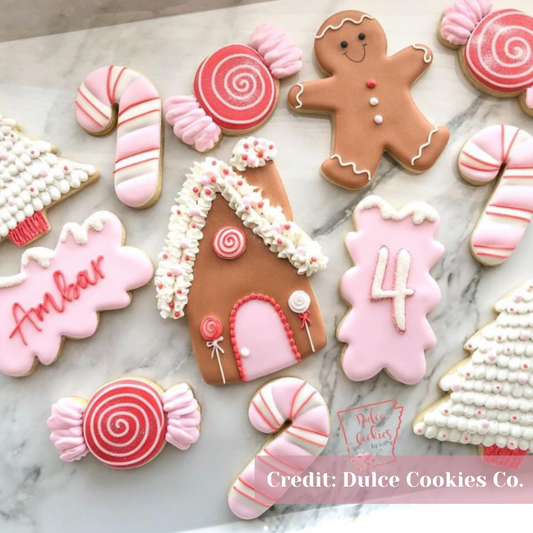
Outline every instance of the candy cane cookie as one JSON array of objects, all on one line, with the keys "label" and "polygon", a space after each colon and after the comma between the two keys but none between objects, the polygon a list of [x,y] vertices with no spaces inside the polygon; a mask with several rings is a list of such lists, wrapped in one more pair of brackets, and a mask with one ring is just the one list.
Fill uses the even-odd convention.
[{"label": "candy cane cookie", "polygon": [[287,491],[289,487],[264,488],[255,476],[259,471],[265,479],[269,472],[277,471],[284,475],[301,475],[314,461],[327,445],[330,432],[330,417],[329,410],[322,395],[310,384],[300,378],[284,377],[270,382],[259,389],[252,399],[249,409],[249,418],[252,425],[261,432],[274,435],[244,469],[231,486],[228,499],[229,507],[236,516],[242,519],[253,519],[260,516],[277,502]]},{"label": "candy cane cookie", "polygon": [[121,378],[105,385],[98,390],[89,401],[78,397],[62,398],[52,406],[52,415],[47,421],[51,434],[50,438],[64,462],[72,462],[81,459],[90,452],[100,461],[113,469],[127,469],[139,467],[149,462],[159,454],[167,442],[181,450],[186,450],[199,439],[201,409],[190,387],[184,383],[174,385],[165,391],[154,382],[141,378]]},{"label": "candy cane cookie", "polygon": [[484,265],[491,266],[499,265],[508,259],[521,241],[533,215],[533,137],[527,132],[513,126],[497,125],[485,128],[476,134],[466,143],[459,156],[459,170],[462,178],[473,185],[480,186],[496,180],[495,188],[476,225],[472,234],[470,245],[474,258]]},{"label": "candy cane cookie", "polygon": [[77,121],[83,129],[92,135],[99,136],[105,135],[117,128],[117,142],[115,168],[114,173],[116,195],[127,206],[139,209],[150,207],[158,200],[161,192],[163,153],[162,118],[161,100],[158,91],[146,77],[129,68],[110,65],[91,72],[78,89],[75,104]]},{"label": "candy cane cookie", "polygon": [[439,40],[449,48],[457,49],[460,65],[466,77],[476,88],[490,95],[502,98],[519,97],[519,103],[524,112],[533,116],[533,17],[515,9],[507,9],[492,11],[492,0],[456,0],[446,9],[438,31]]},{"label": "candy cane cookie", "polygon": [[279,94],[279,80],[293,75],[301,69],[302,50],[294,46],[291,40],[279,29],[264,23],[254,31],[248,45],[232,44],[221,48],[205,59],[196,72],[194,83],[194,95],[172,97],[165,102],[166,119],[177,138],[201,152],[209,151],[219,142],[223,132],[227,135],[241,135],[255,129],[268,119],[276,106]]}]

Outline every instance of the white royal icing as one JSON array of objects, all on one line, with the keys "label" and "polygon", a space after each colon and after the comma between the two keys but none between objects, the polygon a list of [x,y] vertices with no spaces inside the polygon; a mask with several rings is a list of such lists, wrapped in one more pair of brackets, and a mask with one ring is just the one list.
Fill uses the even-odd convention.
[{"label": "white royal icing", "polygon": [[261,138],[248,137],[240,140],[234,149],[230,160],[230,164],[239,171],[243,171],[247,168],[256,168],[265,166],[267,162],[275,160],[278,152],[274,143],[265,139]]},{"label": "white royal icing", "polygon": [[0,239],[5,237],[22,222],[36,213],[43,210],[53,202],[57,202],[72,190],[78,188],[97,172],[94,167],[59,158],[52,152],[53,148],[50,143],[40,140],[30,139],[15,129],[16,121],[0,116]]},{"label": "white royal icing", "polygon": [[446,399],[424,414],[422,421],[414,426],[415,433],[440,440],[490,447],[496,445],[501,448],[518,449],[533,453],[533,279],[496,304],[495,308],[499,315],[497,319],[474,335],[464,347],[473,354],[466,362],[440,381],[441,389],[451,394]]},{"label": "white royal icing", "polygon": [[187,303],[189,290],[194,277],[193,269],[208,214],[217,193],[221,194],[242,221],[244,225],[260,237],[268,248],[280,258],[286,258],[297,270],[299,274],[309,276],[325,268],[328,261],[319,244],[310,237],[293,221],[288,221],[280,207],[271,205],[269,199],[263,197],[260,189],[250,185],[244,177],[235,173],[233,169],[221,161],[210,157],[201,163],[196,162],[172,208],[165,248],[160,254],[155,280],[159,310],[162,317],[180,318]]},{"label": "white royal icing", "polygon": [[358,212],[369,209],[378,208],[383,219],[399,221],[411,216],[414,224],[420,224],[424,221],[435,222],[439,217],[437,211],[429,205],[423,202],[412,202],[404,206],[398,210],[394,208],[387,202],[380,197],[375,195],[370,195],[365,198],[357,205],[356,210]]}]

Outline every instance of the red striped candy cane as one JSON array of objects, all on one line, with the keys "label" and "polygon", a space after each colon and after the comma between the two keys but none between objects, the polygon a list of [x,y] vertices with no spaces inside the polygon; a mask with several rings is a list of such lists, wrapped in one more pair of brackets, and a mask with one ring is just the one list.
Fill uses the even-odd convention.
[{"label": "red striped candy cane", "polygon": [[[253,397],[249,409],[249,419],[253,426],[261,432],[275,435],[243,470],[233,484],[229,492],[228,503],[233,513],[241,519],[254,519],[261,515],[279,500],[288,489],[283,487],[271,488],[257,487],[256,474],[261,469],[265,474],[265,479],[269,472],[276,471],[283,475],[302,475],[324,449],[328,441],[330,430],[330,419],[329,410],[321,394],[312,386],[303,380],[296,378],[283,377],[265,384]],[[291,422],[287,428],[286,422]]]},{"label": "red striped candy cane", "polygon": [[158,91],[147,78],[131,69],[112,65],[95,70],[88,75],[78,90],[75,102],[77,120],[83,129],[94,135],[105,135],[117,127],[117,145],[115,167],[115,188],[118,198],[126,205],[136,208],[146,208],[156,202],[160,195],[161,189],[162,157],[162,112],[161,101]]},{"label": "red striped candy cane", "polygon": [[533,137],[528,133],[516,127],[505,125],[498,125],[485,128],[472,137],[464,147],[459,156],[459,170],[464,179],[474,185],[483,185],[499,178],[489,201],[485,207],[472,234],[471,249],[474,256],[479,262],[488,266],[495,266],[506,261],[519,244],[533,216]]}]

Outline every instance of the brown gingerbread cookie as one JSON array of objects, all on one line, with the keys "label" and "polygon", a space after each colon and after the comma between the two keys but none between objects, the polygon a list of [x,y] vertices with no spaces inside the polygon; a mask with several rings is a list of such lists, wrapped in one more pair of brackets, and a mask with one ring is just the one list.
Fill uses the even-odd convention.
[{"label": "brown gingerbread cookie", "polygon": [[297,111],[308,111],[332,114],[334,127],[333,154],[321,167],[324,176],[334,184],[351,189],[360,189],[366,186],[374,176],[384,152],[388,153],[409,172],[418,173],[426,171],[435,163],[447,144],[450,134],[447,127],[434,127],[417,107],[412,98],[410,88],[428,68],[434,58],[431,50],[425,45],[415,44],[389,57],[387,53],[387,42],[385,33],[373,16],[357,11],[343,11],[332,16],[323,23],[315,38],[315,52],[318,63],[328,78],[297,84],[289,92],[289,104]]},{"label": "brown gingerbread cookie", "polygon": [[192,347],[203,377],[207,383],[222,384],[252,380],[278,371],[300,361],[326,346],[326,338],[320,310],[308,277],[325,268],[327,262],[318,243],[310,238],[293,220],[289,201],[274,162],[277,151],[273,143],[266,140],[249,137],[238,142],[229,165],[210,157],[192,168],[172,210],[166,244],[160,255],[155,280],[161,317],[178,319],[187,314]]}]

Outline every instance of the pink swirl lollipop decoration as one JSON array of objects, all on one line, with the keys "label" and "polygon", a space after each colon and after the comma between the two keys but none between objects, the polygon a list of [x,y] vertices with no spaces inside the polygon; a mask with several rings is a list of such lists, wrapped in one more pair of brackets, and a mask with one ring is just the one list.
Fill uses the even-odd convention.
[{"label": "pink swirl lollipop decoration", "polygon": [[277,102],[279,91],[278,79],[293,75],[301,69],[302,64],[300,60],[302,53],[282,31],[270,25],[266,24],[257,28],[251,38],[249,45],[234,44],[223,47],[204,60],[197,71],[194,82],[194,96],[179,96],[168,99],[165,105],[166,119],[173,129],[175,135],[183,142],[202,152],[212,149],[219,141],[222,133],[238,134],[253,130],[265,121],[271,114]]},{"label": "pink swirl lollipop decoration", "polygon": [[499,10],[491,13],[492,3],[488,0],[457,0],[447,8],[439,29],[439,34],[443,43],[452,48],[459,48],[461,66],[465,73],[477,87],[491,95],[502,97],[520,96],[519,104],[526,113],[533,115],[533,18],[522,12],[512,9]]},{"label": "pink swirl lollipop decoration", "polygon": [[290,295],[288,302],[289,308],[302,320],[301,329],[306,329],[309,341],[313,352],[316,352],[310,331],[310,327],[312,324],[310,317],[310,312],[309,308],[311,303],[311,298],[305,291],[297,290]]},{"label": "pink swirl lollipop decoration", "polygon": [[220,320],[215,317],[209,316],[204,318],[200,326],[200,333],[204,340],[206,340],[206,346],[211,349],[211,360],[216,356],[223,383],[226,384],[225,376],[220,357],[220,353],[225,354],[224,350],[220,344],[225,339],[222,335],[223,331],[223,326]]},{"label": "pink swirl lollipop decoration", "polygon": [[[237,517],[248,520],[259,517],[276,503],[288,489],[288,487],[264,488],[256,476],[259,471],[266,478],[269,472],[280,470],[284,475],[301,475],[323,451],[328,442],[330,431],[330,419],[329,410],[322,395],[310,384],[300,378],[283,377],[267,383],[252,398],[248,413],[250,421],[254,428],[266,434],[276,434],[258,453],[239,475],[231,487],[228,499],[229,507]],[[287,422],[291,422],[283,430],[279,431]]]},{"label": "pink swirl lollipop decoration", "polygon": [[483,185],[492,182],[498,178],[494,191],[483,211],[472,234],[471,249],[473,255],[480,263],[493,267],[506,261],[520,243],[533,215],[533,137],[523,130],[512,126],[498,125],[485,128],[473,136],[465,145],[459,156],[459,170],[465,180],[475,185]]},{"label": "pink swirl lollipop decoration", "polygon": [[184,451],[198,440],[201,417],[199,405],[188,385],[183,383],[171,387],[165,392],[156,384],[148,380],[137,378],[122,378],[101,387],[88,402],[80,398],[63,398],[52,406],[52,415],[48,420],[48,426],[51,431],[51,439],[60,454],[60,459],[69,462],[79,460],[90,451],[96,458],[111,468],[120,469],[136,468],[149,462],[159,454],[167,442]]},{"label": "pink swirl lollipop decoration", "polygon": [[213,245],[214,251],[221,259],[232,260],[236,259],[242,255],[246,248],[246,236],[242,230],[233,226],[227,226],[218,230],[214,238]]}]

